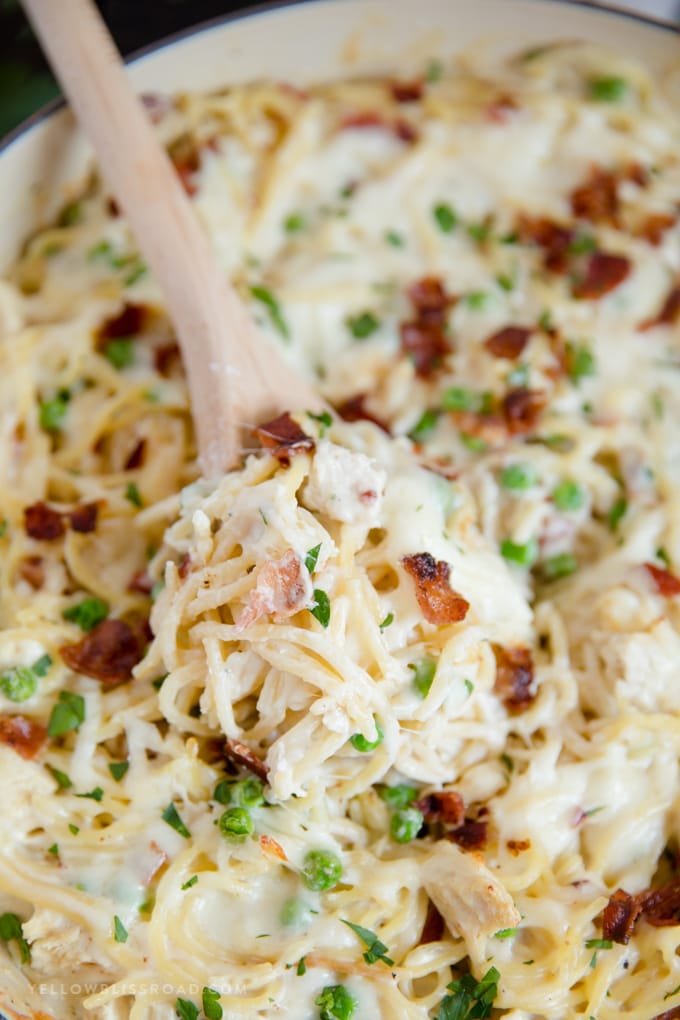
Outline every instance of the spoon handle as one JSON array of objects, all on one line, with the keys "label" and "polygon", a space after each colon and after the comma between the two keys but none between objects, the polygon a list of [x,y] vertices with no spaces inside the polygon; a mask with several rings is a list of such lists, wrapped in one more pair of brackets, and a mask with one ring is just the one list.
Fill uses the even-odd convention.
[{"label": "spoon handle", "polygon": [[321,399],[256,329],[236,292],[218,266],[212,250],[165,151],[160,146],[142,106],[133,93],[117,49],[92,0],[23,0],[23,5],[81,126],[93,146],[103,175],[131,225],[139,247],[161,289],[179,340],[188,381],[202,469],[207,476],[217,475],[235,464],[242,448],[244,428],[289,409],[318,409]]}]

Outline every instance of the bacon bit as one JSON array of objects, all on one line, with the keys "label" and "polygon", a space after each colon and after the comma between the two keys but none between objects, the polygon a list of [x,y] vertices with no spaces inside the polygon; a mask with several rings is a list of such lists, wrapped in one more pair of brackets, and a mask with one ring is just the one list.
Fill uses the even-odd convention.
[{"label": "bacon bit", "polygon": [[104,346],[109,340],[136,336],[141,332],[147,320],[149,312],[146,306],[138,304],[126,303],[118,314],[105,320],[97,329],[96,336],[99,347]]},{"label": "bacon bit", "polygon": [[428,823],[441,822],[458,828],[465,820],[465,806],[462,796],[454,791],[441,791],[432,793],[416,802],[415,806],[420,810]]},{"label": "bacon bit", "polygon": [[642,223],[636,228],[636,236],[640,237],[648,241],[652,246],[659,246],[663,239],[664,233],[677,223],[678,215],[667,214],[657,213],[648,215]]},{"label": "bacon bit", "polygon": [[494,650],[497,667],[494,691],[510,711],[524,711],[537,696],[531,690],[534,677],[534,667],[531,649],[523,646],[506,647],[495,645]]},{"label": "bacon bit", "polygon": [[436,277],[429,276],[420,279],[410,286],[407,293],[410,300],[415,310],[418,322],[444,326],[448,310],[456,303],[456,298],[452,295],[448,294],[441,280]]},{"label": "bacon bit", "polygon": [[128,591],[135,592],[145,595],[150,595],[154,582],[146,570],[140,570],[132,578],[128,586]]},{"label": "bacon bit", "polygon": [[183,581],[191,573],[192,567],[192,561],[189,553],[185,553],[182,558],[178,567],[178,575]]},{"label": "bacon bit", "polygon": [[80,504],[63,514],[68,520],[72,529],[79,533],[90,533],[96,530],[98,515],[98,503],[91,503],[89,504]]},{"label": "bacon bit", "polygon": [[61,513],[50,507],[46,503],[40,501],[32,505],[24,508],[24,526],[27,534],[32,538],[47,541],[53,541],[63,536],[65,529]]},{"label": "bacon bit", "polygon": [[157,372],[164,377],[169,377],[178,365],[181,370],[182,364],[181,352],[179,346],[176,342],[160,345],[154,349],[154,365]]},{"label": "bacon bit", "polygon": [[450,413],[459,431],[464,434],[480,439],[491,445],[498,445],[506,440],[508,431],[506,421],[500,413],[488,413],[484,414],[471,411],[456,411]]},{"label": "bacon bit", "polygon": [[655,889],[652,889],[637,895],[642,904],[642,915],[648,923],[656,927],[673,926],[680,924],[680,878],[676,878]]},{"label": "bacon bit", "polygon": [[265,783],[268,781],[268,768],[264,761],[247,745],[239,741],[227,737],[224,746],[224,752],[228,760],[246,768]]},{"label": "bacon bit", "polygon": [[564,274],[569,271],[569,249],[574,237],[574,229],[563,225],[543,217],[534,218],[522,215],[518,218],[517,231],[523,243],[533,243],[544,251],[544,266],[553,273]]},{"label": "bacon bit", "polygon": [[664,325],[671,325],[675,323],[680,315],[680,286],[676,285],[671,290],[664,302],[658,314],[654,317],[644,321],[638,326],[639,331],[646,331],[657,326]]},{"label": "bacon bit", "polygon": [[642,912],[642,905],[637,898],[632,896],[619,887],[611,896],[603,912],[602,932],[604,938],[624,945],[628,943]]},{"label": "bacon bit", "polygon": [[485,348],[495,357],[513,360],[519,357],[523,351],[530,337],[532,330],[528,328],[510,325],[491,335],[484,343]]},{"label": "bacon bit", "polygon": [[571,199],[571,208],[576,217],[588,220],[593,223],[608,223],[615,226],[618,224],[619,204],[617,189],[617,179],[615,174],[596,165],[591,168],[590,177],[572,192]]},{"label": "bacon bit", "polygon": [[522,853],[528,851],[531,847],[531,841],[527,838],[522,840],[508,840],[506,844],[507,848],[513,856],[518,856]]},{"label": "bacon bit", "polygon": [[665,597],[671,597],[680,594],[680,579],[666,569],[660,568],[651,563],[647,562],[642,564],[651,577],[658,593]]},{"label": "bacon bit", "polygon": [[582,278],[575,280],[572,286],[572,295],[576,298],[597,300],[617,287],[629,276],[631,269],[631,262],[627,257],[603,252],[595,252],[590,257],[588,261],[585,274]]},{"label": "bacon bit", "polygon": [[401,324],[400,328],[402,349],[413,361],[416,373],[419,377],[426,378],[432,375],[440,366],[444,357],[450,352],[451,348],[449,341],[439,325],[420,322],[407,322]]},{"label": "bacon bit", "polygon": [[42,588],[45,580],[45,571],[43,558],[39,556],[26,556],[18,563],[18,572],[21,578],[27,582],[34,590],[38,590]]},{"label": "bacon bit", "polygon": [[647,169],[641,164],[636,162],[631,164],[624,169],[621,176],[623,180],[629,181],[637,185],[642,188],[646,188],[650,184],[651,176]]},{"label": "bacon bit", "polygon": [[494,123],[500,125],[508,123],[514,113],[519,109],[519,105],[513,96],[510,93],[504,92],[498,95],[486,108],[486,114],[489,120]]},{"label": "bacon bit", "polygon": [[436,561],[430,553],[424,552],[403,557],[401,562],[409,575],[415,580],[416,598],[425,619],[432,624],[443,625],[461,621],[465,618],[470,607],[468,602],[459,594],[451,588],[449,582],[450,566],[447,562],[440,560]]},{"label": "bacon bit", "polygon": [[183,187],[186,193],[190,196],[197,194],[198,186],[195,177],[201,167],[201,157],[200,150],[195,141],[188,135],[183,135],[169,146],[168,154]]},{"label": "bacon bit", "polygon": [[272,615],[275,622],[280,622],[294,615],[302,609],[310,605],[309,577],[294,549],[288,549],[279,560],[267,560],[260,569],[255,587],[250,591],[246,605],[235,622],[235,629],[240,633],[265,615]]},{"label": "bacon bit", "polygon": [[680,1006],[676,1006],[664,1012],[653,1017],[652,1020],[679,1020],[680,1016]]},{"label": "bacon bit", "polygon": [[390,92],[397,103],[406,103],[418,101],[421,99],[424,93],[424,83],[421,79],[411,81],[396,81],[390,84]]},{"label": "bacon bit", "polygon": [[418,137],[417,131],[408,121],[402,118],[390,119],[377,112],[371,111],[361,111],[346,115],[340,122],[340,130],[355,129],[365,129],[378,128],[383,129],[391,133],[400,140],[409,143],[415,142]]},{"label": "bacon bit", "polygon": [[445,834],[445,838],[455,843],[463,849],[468,851],[481,850],[485,848],[488,836],[488,821],[476,820],[469,818],[465,818],[463,825]]},{"label": "bacon bit", "polygon": [[131,452],[125,462],[124,467],[125,470],[133,470],[142,466],[145,457],[146,449],[146,439],[140,439]]},{"label": "bacon bit", "polygon": [[288,860],[286,853],[278,842],[270,836],[266,834],[259,835],[259,844],[262,852],[269,856],[272,856],[284,861]]},{"label": "bacon bit", "polygon": [[381,429],[387,434],[391,434],[390,430],[386,423],[376,416],[366,408],[366,404],[367,394],[361,393],[347,400],[340,405],[336,407],[337,412],[344,421],[351,422],[355,422],[363,420],[370,421]]},{"label": "bacon bit", "polygon": [[263,448],[270,450],[283,466],[289,466],[291,457],[299,453],[312,451],[315,446],[314,440],[304,432],[300,426],[291,417],[287,412],[273,420],[258,426],[254,430],[254,434],[259,440]]},{"label": "bacon bit", "polygon": [[116,201],[113,197],[108,197],[106,201],[106,205],[108,213],[113,217],[116,218],[120,215],[120,209]]},{"label": "bacon bit", "polygon": [[444,932],[445,927],[445,923],[443,918],[431,900],[428,900],[427,912],[425,922],[419,939],[417,944],[421,945],[440,940]]},{"label": "bacon bit", "polygon": [[0,715],[0,743],[10,747],[25,760],[33,760],[47,739],[47,729],[42,725],[21,715]]},{"label": "bacon bit", "polygon": [[118,619],[106,619],[100,623],[78,643],[62,646],[59,650],[65,664],[74,671],[99,680],[106,687],[113,687],[130,679],[132,669],[142,657],[143,649],[143,638],[127,623]]},{"label": "bacon bit", "polygon": [[530,390],[522,387],[508,391],[502,402],[503,412],[508,431],[512,435],[522,434],[533,430],[538,423],[540,416],[546,405],[546,398],[543,392],[535,390]]}]

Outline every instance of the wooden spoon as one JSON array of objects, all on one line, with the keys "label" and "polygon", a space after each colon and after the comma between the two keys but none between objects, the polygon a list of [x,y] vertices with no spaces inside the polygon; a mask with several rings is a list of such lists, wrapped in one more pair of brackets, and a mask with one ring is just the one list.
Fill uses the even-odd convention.
[{"label": "wooden spoon", "polygon": [[161,287],[179,342],[187,375],[202,471],[212,477],[235,465],[242,447],[244,428],[273,417],[287,409],[320,409],[321,401],[315,390],[286,363],[275,347],[259,334],[244,305],[219,267],[210,246],[165,151],[160,147],[143,108],[133,93],[114,43],[91,0],[22,0],[43,48],[85,133],[93,145],[103,175],[131,225],[139,247]]}]

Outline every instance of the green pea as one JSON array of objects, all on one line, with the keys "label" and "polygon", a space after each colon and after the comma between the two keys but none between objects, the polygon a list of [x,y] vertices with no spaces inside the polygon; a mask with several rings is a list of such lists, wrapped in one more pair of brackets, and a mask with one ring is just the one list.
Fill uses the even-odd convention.
[{"label": "green pea", "polygon": [[377,736],[375,740],[371,741],[367,740],[362,734],[358,733],[354,734],[350,739],[352,746],[359,751],[365,753],[375,750],[382,742],[384,738],[384,734],[381,725],[376,718],[375,723]]},{"label": "green pea", "polygon": [[251,814],[246,808],[240,807],[235,807],[229,809],[222,814],[219,820],[219,828],[223,836],[229,839],[242,839],[249,835],[253,832],[253,820]]},{"label": "green pea", "polygon": [[422,826],[424,821],[424,817],[421,811],[414,807],[408,807],[403,809],[396,811],[392,817],[390,825],[390,830],[392,838],[397,842],[401,844],[408,843],[416,837]]},{"label": "green pea", "polygon": [[336,887],[342,875],[342,865],[337,855],[333,851],[319,850],[311,850],[305,855],[302,872],[302,879],[307,888],[313,891],[326,891]]}]

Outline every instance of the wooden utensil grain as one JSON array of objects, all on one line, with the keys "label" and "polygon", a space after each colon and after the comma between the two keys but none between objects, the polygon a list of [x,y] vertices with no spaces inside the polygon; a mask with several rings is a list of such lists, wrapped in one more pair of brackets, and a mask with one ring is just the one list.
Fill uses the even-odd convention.
[{"label": "wooden utensil grain", "polygon": [[314,389],[286,363],[279,351],[258,332],[245,307],[219,266],[165,151],[157,141],[146,114],[133,93],[116,47],[91,0],[23,0],[23,4],[81,127],[94,147],[101,171],[130,224],[143,255],[162,290],[178,338],[187,375],[202,471],[212,477],[235,465],[242,447],[246,428],[288,409],[319,409],[321,401]]}]

